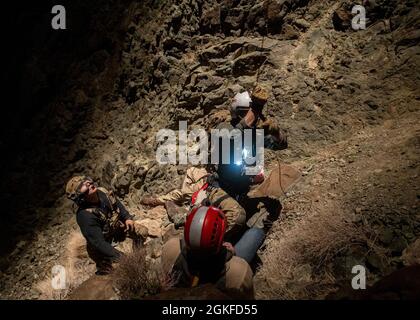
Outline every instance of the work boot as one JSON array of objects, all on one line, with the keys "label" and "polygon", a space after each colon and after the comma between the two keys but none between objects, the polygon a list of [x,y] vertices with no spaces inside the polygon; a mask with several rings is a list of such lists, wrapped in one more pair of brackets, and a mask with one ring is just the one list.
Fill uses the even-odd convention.
[{"label": "work boot", "polygon": [[96,264],[97,269],[95,273],[97,275],[107,275],[111,273],[113,269],[112,263],[108,261],[104,260],[100,261],[97,261]]},{"label": "work boot", "polygon": [[164,202],[153,196],[146,196],[141,199],[140,203],[144,205],[154,207],[162,205],[164,205]]},{"label": "work boot", "polygon": [[183,226],[184,225],[186,216],[188,212],[184,207],[180,207],[176,205],[173,201],[169,201],[165,202],[165,208],[166,208],[169,219],[169,220],[173,222],[176,229]]}]

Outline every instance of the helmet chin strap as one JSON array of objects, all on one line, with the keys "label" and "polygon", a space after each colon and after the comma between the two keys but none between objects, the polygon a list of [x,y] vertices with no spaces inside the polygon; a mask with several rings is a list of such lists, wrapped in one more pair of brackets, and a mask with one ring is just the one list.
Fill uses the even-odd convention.
[{"label": "helmet chin strap", "polygon": [[75,198],[74,201],[78,206],[81,206],[85,204],[86,202],[86,192],[84,193],[82,193]]}]

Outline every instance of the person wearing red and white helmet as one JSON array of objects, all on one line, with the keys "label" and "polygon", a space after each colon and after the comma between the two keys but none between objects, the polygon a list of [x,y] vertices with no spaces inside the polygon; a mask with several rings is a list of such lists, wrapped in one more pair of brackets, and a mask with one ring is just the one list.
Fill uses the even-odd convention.
[{"label": "person wearing red and white helmet", "polygon": [[220,209],[210,206],[200,206],[192,209],[186,219],[183,238],[175,237],[168,240],[164,245],[161,259],[164,272],[178,278],[175,280],[176,286],[187,287],[193,287],[200,284],[211,283],[215,284],[218,289],[232,294],[242,298],[252,298],[253,294],[252,271],[247,261],[241,257],[235,254],[235,248],[229,243],[224,241],[225,232],[227,227],[227,222],[224,214]]},{"label": "person wearing red and white helmet", "polygon": [[[191,199],[190,206],[196,206],[205,203],[221,208],[224,212],[228,221],[227,234],[226,238],[234,242],[248,227],[257,226],[262,227],[269,226],[271,222],[266,219],[252,219],[257,222],[247,223],[258,210],[258,215],[262,217],[268,212],[274,220],[279,210],[279,204],[270,199],[265,199],[248,201],[246,194],[252,185],[264,182],[264,168],[260,167],[260,172],[253,176],[243,174],[243,161],[238,165],[237,163],[217,166],[217,168],[197,168],[193,167],[188,169],[181,189],[176,189],[163,196],[155,197],[146,197],[141,200],[142,204],[150,206],[165,205],[170,218],[174,223],[176,228],[182,226],[185,220],[186,210],[178,205],[184,204],[185,199]],[[245,92],[236,94],[230,107],[231,121],[229,129],[234,127],[241,130],[248,129],[256,129],[259,119],[266,118],[261,114],[268,97],[268,91],[260,86],[256,86],[251,93]],[[262,125],[264,132],[264,146],[279,149],[287,147],[287,138],[272,119],[266,119]],[[242,154],[245,158],[249,150],[244,150]],[[228,125],[226,122],[220,125]]]}]

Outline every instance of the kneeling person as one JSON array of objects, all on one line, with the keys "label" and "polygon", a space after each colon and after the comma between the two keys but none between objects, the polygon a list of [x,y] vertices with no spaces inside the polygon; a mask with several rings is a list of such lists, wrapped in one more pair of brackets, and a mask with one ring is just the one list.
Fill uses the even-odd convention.
[{"label": "kneeling person", "polygon": [[188,216],[185,224],[184,235],[183,239],[176,237],[172,238],[165,243],[162,253],[162,263],[163,271],[167,274],[171,274],[177,286],[186,287],[193,287],[199,284],[210,283],[214,283],[218,289],[225,292],[241,298],[253,298],[253,273],[247,261],[240,257],[235,255],[235,251],[231,244],[223,241],[227,224],[226,217],[222,211],[214,207],[201,206],[193,209]]},{"label": "kneeling person", "polygon": [[81,231],[87,242],[87,251],[90,258],[95,261],[98,275],[107,274],[113,269],[112,264],[118,261],[123,254],[122,252],[113,247],[113,243],[123,242],[127,236],[137,241],[141,240],[141,235],[140,231],[135,225],[133,218],[118,199],[116,199],[112,192],[107,191],[105,188],[97,187],[93,180],[89,177],[85,176],[75,176],[69,180],[66,186],[66,197],[77,204],[76,219]]}]

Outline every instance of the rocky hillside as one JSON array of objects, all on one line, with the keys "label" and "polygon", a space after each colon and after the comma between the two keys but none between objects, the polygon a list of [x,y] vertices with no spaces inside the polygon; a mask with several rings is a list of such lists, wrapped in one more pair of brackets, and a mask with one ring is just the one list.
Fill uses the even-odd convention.
[{"label": "rocky hillside", "polygon": [[[260,255],[262,262],[256,273],[255,285],[258,298],[323,298],[348,286],[351,267],[356,262],[368,266],[370,284],[404,265],[402,252],[420,236],[419,191],[419,39],[420,7],[416,0],[365,1],[368,21],[366,30],[353,31],[350,26],[352,1],[290,0],[216,0],[96,1],[72,1],[67,7],[68,31],[49,30],[49,6],[23,8],[9,18],[17,27],[21,42],[10,36],[12,60],[4,68],[10,94],[20,96],[15,108],[5,112],[1,143],[3,175],[1,191],[4,208],[1,223],[0,298],[36,299],[41,296],[34,286],[50,274],[52,266],[62,261],[70,233],[77,228],[71,205],[64,197],[64,184],[74,174],[85,173],[97,179],[101,185],[113,189],[133,213],[149,218],[151,256],[158,261],[160,245],[173,230],[162,207],[148,213],[138,202],[143,195],[165,193],[181,183],[186,168],[181,166],[161,166],[155,162],[156,132],[162,128],[177,129],[179,120],[187,120],[189,127],[209,127],[225,119],[230,98],[240,90],[252,88],[257,81],[270,87],[271,95],[265,112],[278,120],[289,136],[289,149],[277,153],[267,151],[266,164],[277,158],[301,168],[305,175],[297,188],[283,201],[284,209],[280,220],[275,223]],[[34,28],[27,32],[28,17]],[[289,271],[279,274],[279,266]]]}]

